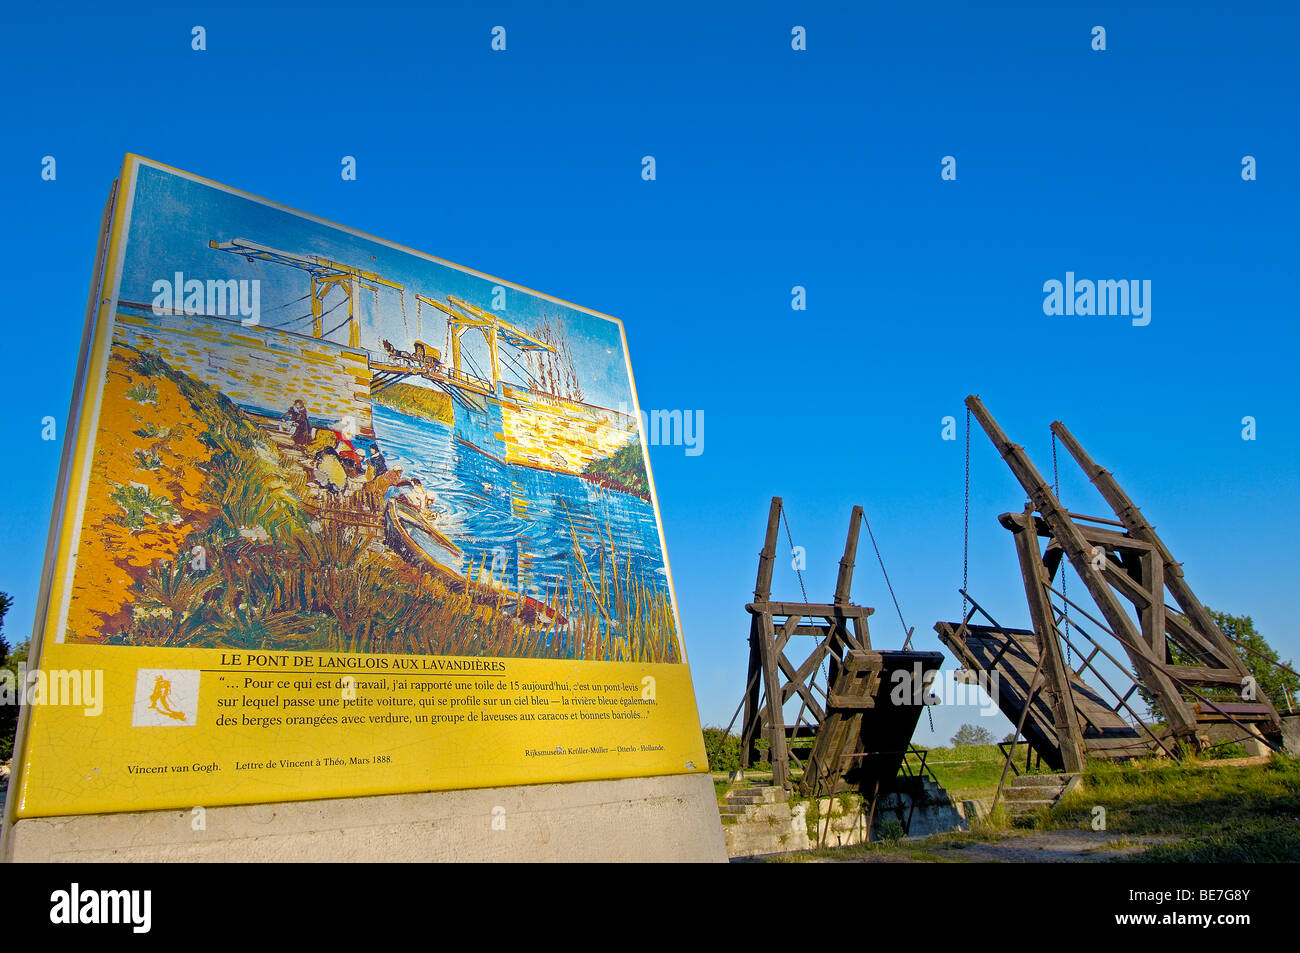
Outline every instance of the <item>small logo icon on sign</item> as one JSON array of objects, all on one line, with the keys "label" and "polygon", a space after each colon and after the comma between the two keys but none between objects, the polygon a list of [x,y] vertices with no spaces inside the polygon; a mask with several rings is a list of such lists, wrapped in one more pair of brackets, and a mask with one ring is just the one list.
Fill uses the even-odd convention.
[{"label": "small logo icon on sign", "polygon": [[139,669],[137,679],[133,710],[132,725],[138,727],[161,726],[193,726],[197,719],[200,674],[199,670],[177,670]]}]

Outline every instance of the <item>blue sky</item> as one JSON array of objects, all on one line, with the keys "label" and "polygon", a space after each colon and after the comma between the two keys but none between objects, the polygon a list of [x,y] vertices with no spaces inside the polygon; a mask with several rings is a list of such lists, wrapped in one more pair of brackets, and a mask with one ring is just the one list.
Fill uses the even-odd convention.
[{"label": "blue sky", "polygon": [[[1207,605],[1251,616],[1285,656],[1300,657],[1292,579],[1300,430],[1296,409],[1297,13],[1292,5],[1002,4],[879,9],[856,4],[438,4],[288,7],[273,3],[6,8],[3,234],[7,341],[0,358],[11,417],[10,464],[0,475],[7,544],[0,553],[0,587],[16,596],[5,631],[15,641],[29,631],[61,447],[39,439],[42,416],[66,417],[101,207],[124,153],[131,151],[623,319],[642,407],[704,411],[704,453],[651,449],[665,530],[703,720],[725,723],[743,689],[749,597],[769,496],[784,495],[796,543],[807,548],[809,597],[829,598],[850,506],[865,505],[918,645],[936,647],[930,626],[960,612],[962,443],[940,440],[942,416],[963,418],[962,397],[979,392],[1013,439],[1050,471],[1049,421],[1062,418],[1156,524]],[[1028,621],[1010,540],[995,515],[1020,508],[1024,495],[981,433],[973,441],[971,589],[1007,625]],[[1044,316],[1042,283],[1066,275],[1152,281],[1152,323],[1139,329],[1120,317]],[[874,607],[876,645],[895,648],[902,636],[865,538],[854,597]],[[1073,510],[1102,511],[1078,470],[1062,469],[1062,497]],[[941,739],[973,715],[950,709],[935,714]],[[775,591],[797,596],[795,575],[783,564]],[[507,52],[490,50],[492,26],[507,27]],[[807,287],[807,312],[790,310],[792,286]],[[807,27],[807,51],[790,50],[792,26]],[[957,181],[940,181],[940,159],[957,158]],[[340,179],[342,156],[357,157],[357,181]],[[193,25],[207,28],[207,51],[190,50]],[[1092,26],[1107,28],[1107,51],[1090,49]],[[1257,157],[1258,181],[1241,180],[1244,155]],[[641,180],[642,156],[656,157],[657,181]],[[40,179],[44,155],[57,158],[57,180]],[[1257,440],[1241,440],[1243,416],[1257,418]]]}]

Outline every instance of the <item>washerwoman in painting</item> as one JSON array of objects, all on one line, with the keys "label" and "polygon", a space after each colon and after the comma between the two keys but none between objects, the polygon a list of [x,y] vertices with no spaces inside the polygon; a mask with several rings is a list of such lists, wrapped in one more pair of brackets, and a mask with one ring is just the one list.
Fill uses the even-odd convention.
[{"label": "washerwoman in painting", "polygon": [[347,487],[347,473],[337,452],[332,448],[327,447],[315,454],[313,461],[315,467],[314,478],[331,496],[336,496]]},{"label": "washerwoman in painting", "polygon": [[312,441],[312,431],[305,403],[302,399],[296,399],[282,419],[287,420],[292,429],[293,443],[300,449],[307,447]]}]

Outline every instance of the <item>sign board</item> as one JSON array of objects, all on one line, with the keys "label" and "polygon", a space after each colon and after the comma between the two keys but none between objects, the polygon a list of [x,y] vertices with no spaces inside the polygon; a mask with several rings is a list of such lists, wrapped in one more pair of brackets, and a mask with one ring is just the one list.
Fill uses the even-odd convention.
[{"label": "sign board", "polygon": [[131,155],[117,184],[94,290],[38,619],[13,811],[17,818],[267,802],[705,772],[707,768],[623,329],[617,320]]}]

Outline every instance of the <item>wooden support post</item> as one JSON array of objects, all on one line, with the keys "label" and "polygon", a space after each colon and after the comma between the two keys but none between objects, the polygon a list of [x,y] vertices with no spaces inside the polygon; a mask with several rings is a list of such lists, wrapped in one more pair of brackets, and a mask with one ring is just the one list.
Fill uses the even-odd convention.
[{"label": "wooden support post", "polygon": [[[860,528],[864,521],[862,507],[854,507],[832,602],[822,604],[774,602],[771,598],[773,570],[783,516],[782,499],[773,497],[754,590],[755,600],[746,607],[751,615],[749,677],[736,715],[744,711],[741,766],[748,769],[759,759],[759,737],[766,741],[774,788],[793,789],[793,772],[800,772],[800,790],[812,797],[833,795],[853,777],[861,787],[898,769],[889,760],[897,750],[861,750],[906,725],[911,712],[899,716],[891,707],[881,718],[865,718],[884,710],[886,655],[870,651],[867,618],[874,610],[849,602]],[[787,654],[800,636],[813,636],[817,641],[809,654]],[[917,667],[937,667],[938,653],[917,652],[910,655]],[[792,723],[788,724],[784,707],[797,694],[801,701]],[[830,670],[824,688],[816,684],[820,665],[827,663]],[[796,757],[810,738],[814,745],[806,757]],[[818,687],[826,699],[817,698]]]},{"label": "wooden support post", "polygon": [[[765,660],[764,640],[771,626],[771,613],[756,612],[751,620],[749,661],[741,740],[742,770],[751,766],[755,743],[761,735],[762,713],[760,706],[760,680],[768,693],[768,705],[780,704],[780,695],[771,695]],[[767,603],[770,599],[775,552],[782,509],[782,498],[772,497],[763,548],[759,557],[759,565],[754,593],[756,603]],[[764,617],[767,621],[766,631],[763,622]]]},{"label": "wooden support post", "polygon": [[760,684],[762,667],[760,650],[761,628],[758,621],[758,616],[752,616],[749,640],[749,658],[747,678],[747,688],[744,700],[744,716],[741,729],[741,770],[748,769],[752,763],[753,746],[760,727]]},{"label": "wooden support post", "polygon": [[1052,713],[1064,770],[1073,774],[1082,771],[1087,756],[1077,715],[1071,687],[1055,626],[1053,613],[1047,590],[1048,574],[1039,551],[1031,504],[1023,515],[1015,519],[1018,525],[1014,537],[1034,630],[1037,634],[1046,698]]},{"label": "wooden support post", "polygon": [[1139,616],[1144,634],[1152,650],[1153,657],[1160,662],[1168,661],[1166,641],[1167,628],[1164,595],[1163,564],[1156,553],[1149,551],[1140,555],[1139,560],[1143,584],[1153,597],[1146,607],[1139,610]]},{"label": "wooden support post", "polygon": [[772,615],[766,612],[757,616],[761,629],[760,651],[766,701],[765,709],[767,713],[769,748],[769,755],[772,768],[772,781],[774,786],[786,788],[789,782],[788,750],[783,711],[783,698],[778,671],[778,661],[780,653],[776,646]]},{"label": "wooden support post", "polygon": [[776,545],[782,511],[782,497],[773,497],[771,501],[764,546],[760,554],[759,566],[754,593],[756,603],[764,603],[770,601],[771,585]]},{"label": "wooden support post", "polygon": [[836,604],[849,604],[860,528],[864,512],[861,506],[853,507],[844,553],[840,562],[834,598]]}]

